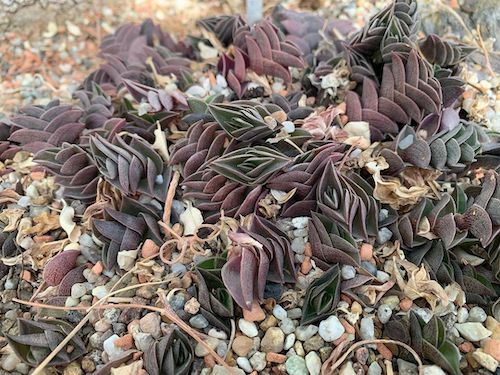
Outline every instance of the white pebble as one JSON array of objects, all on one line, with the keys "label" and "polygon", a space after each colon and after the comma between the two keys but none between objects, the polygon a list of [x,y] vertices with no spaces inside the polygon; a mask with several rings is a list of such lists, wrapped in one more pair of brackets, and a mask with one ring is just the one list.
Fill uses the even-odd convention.
[{"label": "white pebble", "polygon": [[80,283],[76,283],[72,286],[71,291],[71,297],[75,299],[78,299],[82,297],[86,294],[87,290],[84,284]]},{"label": "white pebble", "polygon": [[312,351],[307,354],[305,358],[306,366],[308,370],[310,375],[319,375],[321,370],[321,364],[322,366],[321,360],[319,356],[315,351]]},{"label": "white pebble", "polygon": [[223,331],[219,330],[215,328],[211,328],[208,332],[208,335],[215,338],[222,340],[226,340],[227,338],[227,334]]},{"label": "white pebble", "polygon": [[367,374],[368,375],[381,375],[382,373],[382,369],[378,363],[374,361],[375,362],[372,362],[368,369]]},{"label": "white pebble", "polygon": [[478,322],[482,323],[486,320],[487,316],[486,312],[480,307],[478,306],[477,306],[470,308],[468,320],[470,322]]},{"label": "white pebble", "polygon": [[282,320],[286,318],[287,318],[287,311],[281,306],[277,304],[273,309],[273,314],[278,320]]},{"label": "white pebble", "polygon": [[92,295],[99,299],[100,299],[104,298],[107,294],[108,292],[106,286],[103,285],[95,287],[92,291]]},{"label": "white pebble", "polygon": [[294,227],[298,229],[303,228],[305,228],[308,224],[309,218],[307,217],[296,217],[292,219],[292,223]]},{"label": "white pebble", "polygon": [[467,320],[469,316],[468,310],[464,307],[460,307],[457,312],[457,322],[460,323],[465,323]]},{"label": "white pebble", "polygon": [[370,317],[366,317],[361,319],[360,326],[360,335],[363,340],[373,340],[375,337],[375,332],[373,319]]},{"label": "white pebble", "polygon": [[74,307],[78,305],[80,301],[77,299],[72,297],[68,297],[65,302],[65,306],[68,307]]},{"label": "white pebble", "polygon": [[267,363],[266,360],[266,354],[262,352],[256,352],[250,359],[250,363],[252,366],[253,370],[260,372],[261,371],[265,368]]},{"label": "white pebble", "polygon": [[331,342],[341,337],[345,330],[345,329],[337,317],[332,315],[327,319],[322,321],[319,326],[319,335],[327,342]]},{"label": "white pebble", "polygon": [[244,319],[239,319],[238,324],[240,330],[245,336],[250,337],[256,337],[258,334],[258,330],[256,326],[253,322],[248,321]]},{"label": "white pebble", "polygon": [[119,335],[114,334],[111,336],[103,342],[103,346],[104,350],[108,355],[110,360],[116,358],[121,355],[124,351],[123,349],[114,345],[114,342],[119,339]]},{"label": "white pebble", "polygon": [[387,282],[390,278],[390,275],[387,273],[383,271],[377,271],[376,276],[377,280],[383,283]]},{"label": "white pebble", "polygon": [[383,305],[380,305],[377,311],[377,315],[381,323],[383,324],[387,323],[390,319],[392,315],[392,309],[387,305],[381,304]]},{"label": "white pebble", "polygon": [[236,361],[239,367],[242,369],[247,373],[251,373],[253,370],[252,366],[250,363],[249,359],[245,357],[238,357]]},{"label": "white pebble", "polygon": [[356,274],[356,271],[354,267],[350,265],[344,265],[343,267],[342,265],[341,274],[343,279],[345,280],[349,280],[354,278]]},{"label": "white pebble", "polygon": [[284,346],[284,350],[289,350],[294,344],[296,339],[296,335],[294,333],[290,333],[292,334],[287,335],[285,339]]},{"label": "white pebble", "polygon": [[297,339],[301,341],[306,341],[313,336],[318,332],[318,327],[314,325],[308,325],[306,326],[300,326],[296,329],[295,334]]},{"label": "white pebble", "polygon": [[298,254],[303,254],[305,250],[305,241],[303,237],[297,237],[292,240],[291,247],[294,252]]}]

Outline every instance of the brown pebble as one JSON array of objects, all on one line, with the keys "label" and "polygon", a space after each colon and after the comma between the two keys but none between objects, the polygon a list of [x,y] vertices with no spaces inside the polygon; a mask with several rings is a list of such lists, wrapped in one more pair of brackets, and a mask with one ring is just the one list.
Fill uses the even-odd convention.
[{"label": "brown pebble", "polygon": [[253,341],[251,338],[244,336],[237,336],[234,340],[232,346],[232,350],[239,356],[244,357],[249,353],[253,346]]},{"label": "brown pebble", "polygon": [[483,351],[487,354],[488,354],[494,358],[498,361],[500,361],[500,340],[496,339],[486,339],[483,346]]},{"label": "brown pebble", "polygon": [[377,349],[384,359],[391,360],[393,356],[392,352],[382,343],[378,343],[377,345]]},{"label": "brown pebble", "polygon": [[411,308],[413,304],[413,302],[411,299],[407,298],[403,298],[400,302],[399,305],[401,310],[405,312],[409,311]]},{"label": "brown pebble", "polygon": [[114,346],[121,348],[125,350],[131,349],[134,345],[134,341],[133,336],[129,333],[128,333],[123,336],[119,338],[114,341]]},{"label": "brown pebble", "polygon": [[266,360],[269,362],[275,363],[279,363],[280,364],[285,362],[287,358],[287,356],[286,355],[270,352],[269,351],[266,355]]},{"label": "brown pebble", "polygon": [[204,357],[204,363],[206,368],[212,368],[214,367],[216,363],[214,358],[213,356],[209,354]]},{"label": "brown pebble", "polygon": [[243,316],[245,320],[253,322],[257,321],[261,321],[265,319],[266,318],[266,314],[265,313],[258,303],[254,302],[253,302],[251,310],[249,310],[243,309]]},{"label": "brown pebble", "polygon": [[369,261],[372,259],[373,255],[373,247],[372,245],[367,243],[363,243],[360,250],[360,257],[362,261]]},{"label": "brown pebble", "polygon": [[458,347],[461,352],[466,353],[470,352],[475,349],[472,343],[466,341],[462,343],[458,346]]},{"label": "brown pebble", "polygon": [[301,266],[301,270],[302,274],[306,275],[311,271],[312,267],[311,258],[308,256],[306,256]]},{"label": "brown pebble", "polygon": [[141,253],[142,257],[147,258],[151,257],[157,254],[159,250],[159,246],[154,243],[155,242],[150,239],[145,240],[145,241],[141,250]]},{"label": "brown pebble", "polygon": [[312,256],[312,247],[310,243],[311,242],[306,242],[305,244],[304,255],[310,257]]},{"label": "brown pebble", "polygon": [[23,270],[22,274],[22,278],[23,280],[28,282],[32,281],[32,274],[27,270]]}]

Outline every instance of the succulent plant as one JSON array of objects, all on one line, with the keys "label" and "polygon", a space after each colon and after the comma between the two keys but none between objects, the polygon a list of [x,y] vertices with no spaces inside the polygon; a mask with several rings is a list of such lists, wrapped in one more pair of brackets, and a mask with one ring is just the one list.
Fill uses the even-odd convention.
[{"label": "succulent plant", "polygon": [[254,216],[249,230],[241,229],[239,231],[230,233],[229,237],[232,242],[232,247],[229,252],[227,262],[221,269],[221,274],[224,284],[236,303],[244,309],[250,310],[254,301],[263,302],[266,282],[271,282],[281,284],[295,282],[296,274],[290,242],[284,233],[268,220]]},{"label": "succulent plant", "polygon": [[109,208],[104,208],[104,219],[92,219],[92,226],[94,233],[104,244],[102,255],[103,263],[109,270],[116,266],[118,253],[123,250],[136,250],[144,239],[151,239],[159,246],[162,242],[162,237],[160,233],[158,222],[160,219],[155,209],[126,197],[124,197],[121,204],[120,210]]},{"label": "succulent plant", "polygon": [[[15,335],[5,334],[7,341],[16,354],[23,362],[32,367],[38,366],[70,333],[74,327],[65,321],[42,319],[36,321],[24,319],[18,319],[19,334]],[[82,356],[86,353],[85,344],[76,333],[71,339],[55,356],[48,364],[48,366],[64,366],[68,365]]]},{"label": "succulent plant", "polygon": [[301,325],[313,324],[324,319],[329,316],[333,315],[340,298],[340,282],[341,284],[340,270],[339,266],[336,264],[330,268],[319,278],[313,281],[307,288],[302,312]]},{"label": "succulent plant", "polygon": [[221,275],[221,269],[227,260],[220,257],[213,257],[196,264],[196,269],[198,292],[197,298],[200,303],[200,312],[210,323],[223,330],[229,333],[231,329],[228,318],[234,317],[234,305],[233,300],[228,290],[223,283]]},{"label": "succulent plant", "polygon": [[80,200],[86,202],[90,202],[94,200],[96,195],[99,172],[88,152],[82,148],[74,144],[64,143],[62,147],[45,149],[36,154],[34,160],[39,164],[47,168],[51,173],[55,175],[55,182],[64,187],[63,195],[67,198]]},{"label": "succulent plant", "polygon": [[101,128],[106,121],[113,117],[114,109],[111,97],[106,94],[96,83],[92,83],[91,90],[82,89],[77,91],[72,96],[80,100],[80,106],[85,112],[81,120],[85,124],[87,129]]},{"label": "succulent plant", "polygon": [[247,24],[245,20],[241,16],[237,15],[222,15],[218,16],[215,16],[204,18],[198,21],[197,24],[206,30],[213,33],[224,47],[229,47],[233,42],[234,35],[236,31]]},{"label": "succulent plant", "polygon": [[459,364],[461,356],[459,350],[446,336],[446,330],[443,321],[435,315],[427,322],[426,322],[414,312],[410,311],[409,317],[405,317],[392,319],[385,325],[383,335],[391,339],[397,340],[409,345],[420,355],[426,360],[442,368],[451,374],[457,375],[462,373]]},{"label": "succulent plant", "polygon": [[418,125],[428,116],[441,113],[442,107],[442,97],[441,86],[438,80],[433,76],[429,66],[423,59],[419,58],[416,52],[412,50],[407,57],[394,53],[392,53],[392,65],[384,65],[380,88],[378,91],[376,83],[368,78],[364,78],[361,97],[354,92],[348,92],[346,96],[347,114],[349,121],[369,121],[372,140],[383,140],[385,134],[397,134],[399,129],[398,124],[407,124],[413,121]]},{"label": "succulent plant", "polygon": [[64,278],[71,270],[75,268],[77,258],[81,253],[77,250],[68,250],[60,253],[54,257],[48,262],[44,268],[43,277],[46,284],[50,286],[54,286],[59,285]]},{"label": "succulent plant", "polygon": [[378,219],[379,209],[376,201],[373,197],[373,188],[357,174],[352,174],[348,177],[338,172],[333,163],[329,162],[325,169],[317,188],[317,198],[319,211],[333,220],[350,233],[356,239],[367,239],[371,236],[377,236],[378,232]]},{"label": "succulent plant", "polygon": [[194,351],[186,335],[173,325],[170,325],[166,334],[157,341],[151,341],[144,351],[144,367],[148,374],[153,375],[169,374],[176,375],[186,375],[190,373],[191,366],[194,359]]},{"label": "succulent plant", "polygon": [[111,143],[99,135],[94,136],[90,138],[90,148],[92,156],[97,167],[107,181],[118,188],[126,195],[133,195],[141,193],[157,199],[162,202],[165,200],[166,190],[163,185],[169,183],[171,170],[164,162],[161,157],[153,148],[150,144],[138,136],[122,136],[117,134]]},{"label": "succulent plant", "polygon": [[463,44],[450,42],[445,40],[434,34],[430,34],[423,40],[419,44],[420,51],[430,63],[435,64],[441,67],[454,67],[462,61],[475,50],[474,48]]}]

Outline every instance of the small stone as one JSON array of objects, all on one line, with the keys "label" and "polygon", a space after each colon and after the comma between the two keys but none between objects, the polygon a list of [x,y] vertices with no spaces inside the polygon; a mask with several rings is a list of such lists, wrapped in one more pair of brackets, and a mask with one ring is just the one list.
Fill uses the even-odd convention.
[{"label": "small stone", "polygon": [[391,276],[387,273],[379,270],[378,272],[377,270],[376,276],[377,280],[381,282],[381,283],[385,283],[385,282],[389,281],[390,277]]},{"label": "small stone", "polygon": [[470,308],[468,320],[470,322],[478,322],[482,323],[486,320],[487,316],[486,312],[480,307],[477,306]]},{"label": "small stone", "polygon": [[82,369],[86,372],[89,373],[93,373],[95,370],[95,364],[92,360],[92,359],[88,357],[84,357],[81,362]]},{"label": "small stone", "polygon": [[320,348],[324,346],[325,342],[319,335],[315,335],[310,338],[304,342],[303,346],[305,351],[307,352],[316,351],[320,349]]},{"label": "small stone", "polygon": [[189,322],[191,326],[198,329],[202,329],[208,327],[209,323],[208,321],[203,315],[199,314],[190,318]]},{"label": "small stone", "polygon": [[327,342],[331,342],[340,338],[345,331],[345,329],[339,320],[336,316],[332,315],[327,319],[322,321],[319,326],[319,335]]},{"label": "small stone", "polygon": [[485,353],[490,355],[498,361],[500,361],[500,340],[498,339],[486,339],[483,344],[483,350]]},{"label": "small stone", "polygon": [[288,334],[289,334],[295,331],[295,324],[291,319],[287,318],[286,318],[281,321],[279,326],[283,332],[283,333]]},{"label": "small stone", "polygon": [[228,349],[228,344],[224,341],[219,341],[219,343],[217,347],[216,348],[216,353],[221,357],[225,357],[227,353]]},{"label": "small stone", "polygon": [[392,315],[392,309],[387,305],[383,304],[381,305],[380,305],[377,311],[377,316],[382,324],[383,324],[387,323],[390,319]]},{"label": "small stone", "polygon": [[271,352],[266,354],[266,359],[267,361],[272,363],[276,363],[280,364],[285,362],[287,358],[287,356],[282,354],[272,353]]},{"label": "small stone", "polygon": [[400,304],[400,300],[398,296],[394,295],[389,295],[391,296],[384,296],[380,301],[381,304],[385,304],[389,306],[392,310],[396,309],[399,305]]},{"label": "small stone", "polygon": [[80,300],[72,297],[68,297],[65,302],[65,306],[68,307],[73,307],[78,306],[78,305],[80,302]]},{"label": "small stone", "polygon": [[104,298],[107,294],[108,292],[106,286],[102,285],[100,286],[98,286],[92,289],[92,295],[99,299],[100,299]]},{"label": "small stone", "polygon": [[400,309],[405,312],[408,312],[411,308],[413,306],[413,302],[411,299],[407,298],[403,298],[400,302],[399,305]]},{"label": "small stone", "polygon": [[149,347],[150,343],[154,340],[151,334],[146,333],[142,332],[136,332],[132,334],[134,339],[134,343],[136,348],[141,351],[144,351]]},{"label": "small stone", "polygon": [[171,267],[170,269],[171,273],[178,273],[181,275],[183,275],[185,272],[186,274],[187,269],[185,265],[181,263],[174,263]]},{"label": "small stone", "polygon": [[105,332],[110,329],[112,327],[110,322],[105,319],[99,319],[94,325],[94,329],[98,332]]},{"label": "small stone", "polygon": [[429,308],[422,308],[418,307],[420,308],[415,308],[413,311],[423,319],[425,323],[427,323],[432,319],[433,313]]},{"label": "small stone", "polygon": [[293,349],[297,355],[301,356],[299,357],[304,357],[305,353],[302,343],[300,341],[296,341],[294,345]]},{"label": "small stone", "polygon": [[296,335],[294,333],[290,333],[292,334],[287,335],[284,344],[284,350],[289,350],[294,344],[296,339]]},{"label": "small stone", "polygon": [[155,290],[152,286],[148,285],[145,285],[137,289],[136,294],[136,296],[147,299],[148,300],[152,298],[155,294]]},{"label": "small stone", "polygon": [[468,310],[464,307],[460,307],[457,312],[457,322],[460,323],[464,323],[467,321],[469,314]]},{"label": "small stone", "polygon": [[[195,346],[195,355],[198,357],[204,357],[209,354],[209,352],[207,348],[203,345],[199,343]],[[211,337],[209,337],[204,340],[205,344],[213,350],[215,351],[219,343],[218,339]]]},{"label": "small stone", "polygon": [[355,372],[351,361],[346,362],[344,365],[340,370],[339,375],[356,375],[356,372]]},{"label": "small stone", "polygon": [[261,323],[260,323],[259,327],[265,332],[266,331],[271,327],[273,327],[277,326],[278,322],[278,321],[274,315],[268,315],[265,320]]},{"label": "small stone", "polygon": [[283,332],[280,328],[274,327],[270,327],[266,332],[261,342],[261,350],[264,352],[273,352],[278,353],[282,351],[284,343],[285,336]]},{"label": "small stone", "polygon": [[479,350],[476,350],[476,351],[472,353],[472,357],[483,367],[492,372],[495,372],[499,364],[497,360],[490,355],[483,352]]},{"label": "small stone", "polygon": [[212,370],[212,371],[211,375],[245,375],[245,373],[244,371],[240,369],[235,367],[231,367],[231,373],[224,367],[220,365],[215,365]]},{"label": "small stone", "polygon": [[224,331],[216,329],[217,328],[212,328],[208,331],[208,335],[215,338],[222,340],[226,340],[227,339],[227,335]]},{"label": "small stone", "polygon": [[362,261],[361,263],[361,267],[362,267],[371,274],[375,276],[377,272],[377,270],[376,266],[371,263],[367,261]]},{"label": "small stone", "polygon": [[305,241],[303,237],[297,237],[292,240],[291,245],[292,250],[297,254],[303,254],[305,250]]},{"label": "small stone", "polygon": [[241,332],[248,337],[254,337],[258,335],[258,330],[256,326],[253,322],[246,321],[245,319],[241,319],[238,321],[238,325]]},{"label": "small stone", "polygon": [[312,337],[313,336],[318,332],[318,327],[314,325],[308,325],[304,326],[298,326],[295,332],[296,338],[301,341],[305,341]]},{"label": "small stone", "polygon": [[382,227],[378,232],[378,236],[377,241],[379,244],[383,244],[390,240],[392,238],[393,234],[391,230],[386,227]]},{"label": "small stone", "polygon": [[300,308],[294,308],[287,311],[288,318],[293,319],[300,319],[302,316],[302,309]]},{"label": "small stone", "polygon": [[248,321],[252,322],[261,321],[265,319],[266,315],[264,311],[260,306],[258,303],[254,302],[250,310],[244,309],[243,310],[243,318]]},{"label": "small stone", "polygon": [[305,358],[306,366],[308,370],[310,375],[319,375],[321,370],[321,364],[322,366],[321,360],[319,356],[316,352],[312,351],[307,354]]},{"label": "small stone", "polygon": [[370,364],[370,365],[367,372],[367,375],[381,375],[382,373],[382,369],[380,365],[376,362],[375,361]]},{"label": "small stone", "polygon": [[308,225],[309,218],[307,217],[296,217],[292,219],[292,224],[295,228],[299,229],[304,228]]},{"label": "small stone", "polygon": [[1,366],[3,370],[7,371],[9,373],[13,372],[18,364],[21,362],[19,358],[13,353],[9,353],[8,355],[2,358]]},{"label": "small stone", "polygon": [[278,320],[282,320],[286,318],[287,318],[287,311],[281,306],[277,304],[273,309],[273,314]]},{"label": "small stone", "polygon": [[358,363],[362,364],[362,365],[366,364],[369,356],[368,348],[362,347],[355,351],[355,357]]},{"label": "small stone", "polygon": [[356,275],[356,271],[354,267],[350,265],[344,265],[343,267],[342,265],[341,273],[342,277],[344,280],[348,280],[353,279]]},{"label": "small stone", "polygon": [[308,371],[305,360],[299,356],[297,355],[291,355],[287,360],[285,364],[285,366],[286,370],[289,375],[308,375]]},{"label": "small stone", "polygon": [[259,372],[263,370],[266,366],[266,357],[265,353],[261,352],[255,352],[250,359],[250,363],[253,369],[254,370]]},{"label": "small stone", "polygon": [[242,369],[247,373],[251,373],[253,370],[252,366],[250,363],[249,359],[245,357],[238,357],[236,361],[239,367]]},{"label": "small stone", "polygon": [[146,239],[141,250],[141,254],[143,258],[148,258],[157,254],[159,250],[159,246],[155,244],[155,242],[150,239]]},{"label": "small stone", "polygon": [[446,373],[439,367],[435,365],[425,365],[427,366],[423,366],[423,375],[446,375]]},{"label": "small stone", "polygon": [[460,335],[466,339],[474,342],[482,340],[492,335],[492,332],[485,328],[481,323],[475,322],[469,322],[465,323],[459,323],[455,324],[455,328],[459,331]]},{"label": "small stone", "polygon": [[397,359],[397,363],[399,374],[400,375],[418,375],[418,368],[416,364],[400,359]]},{"label": "small stone", "polygon": [[109,359],[111,360],[120,356],[124,351],[123,349],[116,346],[115,346],[114,342],[119,339],[119,336],[115,334],[112,335],[103,342],[103,347],[104,351],[108,354]]},{"label": "small stone", "polygon": [[237,336],[234,340],[232,346],[232,350],[239,356],[244,357],[248,355],[253,346],[253,341],[251,338],[241,335],[242,336]]},{"label": "small stone", "polygon": [[360,337],[364,340],[373,340],[375,337],[375,332],[373,319],[370,317],[366,317],[361,319],[360,326]]},{"label": "small stone", "polygon": [[372,259],[373,255],[373,247],[371,244],[367,243],[363,243],[360,249],[360,257],[362,261],[369,261]]},{"label": "small stone", "polygon": [[98,275],[94,274],[91,269],[86,268],[86,269],[83,270],[83,275],[88,282],[90,283],[94,283],[97,281],[98,277]]},{"label": "small stone", "polygon": [[139,323],[142,332],[151,334],[154,338],[159,338],[161,335],[161,331],[160,324],[161,320],[159,315],[153,312],[147,314],[142,318],[141,318]]},{"label": "small stone", "polygon": [[125,335],[114,341],[114,345],[122,349],[127,350],[131,349],[134,345],[134,340],[132,335],[130,334],[125,334]]}]

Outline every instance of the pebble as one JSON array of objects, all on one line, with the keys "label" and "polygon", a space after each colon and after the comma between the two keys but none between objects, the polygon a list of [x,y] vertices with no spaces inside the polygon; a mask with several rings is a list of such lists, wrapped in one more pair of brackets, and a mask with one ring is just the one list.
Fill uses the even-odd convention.
[{"label": "pebble", "polygon": [[305,351],[307,352],[316,351],[320,349],[320,348],[324,346],[325,342],[319,335],[315,335],[310,338],[304,342],[303,346]]},{"label": "pebble", "polygon": [[283,332],[285,334],[289,334],[295,331],[295,324],[292,319],[286,318],[281,321],[279,326]]},{"label": "pebble", "polygon": [[[204,357],[209,354],[209,353],[208,349],[204,346],[199,343],[195,346],[195,355],[198,357]],[[216,349],[219,343],[218,339],[211,337],[209,337],[204,340],[205,344],[213,350],[217,350]]]},{"label": "pebble", "polygon": [[423,374],[426,375],[446,375],[446,373],[439,367],[435,365],[425,365],[427,366],[423,366]]},{"label": "pebble", "polygon": [[312,337],[313,336],[318,332],[318,327],[314,325],[309,325],[305,326],[298,326],[295,332],[296,338],[301,341],[305,341]]},{"label": "pebble", "polygon": [[362,261],[361,264],[362,267],[371,274],[375,276],[377,272],[377,270],[376,266],[371,263],[367,261]]},{"label": "pebble", "polygon": [[239,356],[244,357],[248,355],[253,346],[253,340],[248,337],[241,335],[242,336],[237,336],[234,340],[232,344],[232,350]]},{"label": "pebble", "polygon": [[98,286],[93,289],[92,290],[92,295],[99,299],[100,299],[104,298],[107,294],[108,292],[106,286],[102,285],[100,286]]},{"label": "pebble", "polygon": [[80,302],[80,300],[76,298],[70,297],[68,297],[65,302],[65,306],[68,307],[73,307],[77,306]]},{"label": "pebble", "polygon": [[382,373],[382,369],[380,365],[375,361],[370,364],[370,365],[367,372],[367,375],[381,375]]},{"label": "pebble", "polygon": [[260,324],[259,326],[263,331],[267,331],[270,327],[274,327],[278,325],[278,320],[273,316],[275,315],[268,315]]},{"label": "pebble", "polygon": [[418,368],[416,364],[415,364],[401,359],[397,359],[397,363],[399,375],[418,375]]},{"label": "pebble", "polygon": [[375,338],[375,331],[374,322],[372,318],[370,317],[365,317],[361,319],[360,326],[360,337],[364,340],[371,340]]},{"label": "pebble", "polygon": [[388,227],[382,227],[378,232],[378,236],[377,241],[379,244],[383,244],[390,240],[391,239],[393,235],[392,231],[387,228]]},{"label": "pebble", "polygon": [[310,375],[318,375],[320,374],[322,362],[319,356],[316,352],[312,351],[306,355],[305,360],[306,366],[308,370]]},{"label": "pebble", "polygon": [[499,364],[497,360],[490,355],[483,352],[479,350],[476,350],[476,351],[472,353],[472,357],[483,367],[492,372],[495,372]]},{"label": "pebble", "polygon": [[208,335],[215,338],[222,340],[226,340],[227,339],[227,335],[224,331],[216,329],[217,328],[212,328],[208,331]]},{"label": "pebble", "polygon": [[500,340],[498,339],[486,339],[483,344],[483,351],[488,354],[490,355],[498,361],[500,361]]},{"label": "pebble", "polygon": [[337,317],[332,315],[328,319],[324,320],[320,323],[318,332],[321,337],[327,342],[331,342],[341,337],[345,330],[344,326],[341,323]]},{"label": "pebble", "polygon": [[252,366],[253,370],[260,372],[261,371],[265,368],[267,363],[266,360],[266,354],[262,352],[255,352],[250,359],[250,363]]},{"label": "pebble", "polygon": [[433,313],[429,308],[422,308],[418,307],[420,308],[415,308],[413,311],[423,319],[425,323],[427,323],[432,319]]},{"label": "pebble", "polygon": [[383,304],[381,305],[380,305],[377,311],[377,315],[381,323],[383,324],[387,323],[390,319],[392,315],[392,309],[387,305]]},{"label": "pebble", "polygon": [[305,239],[302,237],[297,237],[293,239],[291,243],[291,247],[294,252],[298,254],[303,254],[305,250]]},{"label": "pebble", "polygon": [[390,295],[392,296],[384,296],[380,301],[381,304],[385,304],[389,306],[392,310],[396,309],[399,305],[400,304],[400,300],[398,296],[394,295]]},{"label": "pebble", "polygon": [[114,334],[108,338],[103,342],[103,346],[104,350],[108,355],[109,359],[111,360],[120,356],[124,351],[123,349],[114,345],[114,342],[119,339],[119,335]]},{"label": "pebble", "polygon": [[250,322],[244,319],[240,319],[238,322],[238,325],[241,332],[248,337],[254,337],[258,335],[258,330],[256,325],[252,322]]},{"label": "pebble", "polygon": [[294,345],[293,349],[297,355],[301,356],[299,357],[304,357],[305,353],[302,343],[300,341],[296,341]]},{"label": "pebble", "polygon": [[168,302],[174,311],[179,310],[184,308],[186,301],[186,299],[184,295],[180,293],[177,293],[172,296]]},{"label": "pebble", "polygon": [[485,311],[480,307],[478,306],[477,306],[470,308],[468,320],[470,322],[478,322],[482,323],[486,321],[487,315]]},{"label": "pebble", "polygon": [[281,306],[277,304],[273,309],[273,314],[278,320],[282,320],[286,318],[287,318],[287,311]]},{"label": "pebble", "polygon": [[244,357],[238,357],[236,361],[239,367],[245,371],[247,373],[251,373],[253,370],[252,366],[248,358]]},{"label": "pebble", "polygon": [[287,311],[288,318],[293,319],[300,319],[302,316],[302,309],[300,308],[294,308]]},{"label": "pebble", "polygon": [[211,375],[244,375],[245,373],[244,371],[238,368],[232,367],[231,368],[231,373],[224,367],[220,365],[215,365],[212,370],[212,371]]},{"label": "pebble", "polygon": [[305,360],[301,357],[297,355],[291,355],[287,360],[285,363],[285,367],[288,374],[291,375],[308,375],[308,371]]},{"label": "pebble", "polygon": [[190,318],[189,322],[191,326],[198,329],[202,329],[208,327],[209,323],[208,321],[203,315],[199,314]]},{"label": "pebble", "polygon": [[367,361],[369,356],[369,352],[367,348],[365,347],[361,347],[355,351],[355,357],[358,363],[362,364],[362,365],[366,364]]},{"label": "pebble", "polygon": [[391,276],[387,273],[383,271],[377,271],[376,276],[377,280],[383,283],[389,281],[390,277]]},{"label": "pebble", "polygon": [[352,279],[355,277],[356,273],[356,271],[354,267],[350,265],[344,265],[343,267],[342,265],[341,274],[343,279],[346,280]]},{"label": "pebble", "polygon": [[105,332],[109,330],[112,326],[110,322],[106,319],[102,318],[104,319],[99,319],[94,325],[94,329],[98,332]]},{"label": "pebble", "polygon": [[159,315],[153,312],[150,312],[140,319],[139,324],[140,324],[140,328],[142,332],[151,334],[154,338],[158,338],[161,334],[161,330],[160,325],[161,320]]},{"label": "pebble", "polygon": [[174,263],[171,267],[170,271],[172,272],[170,273],[179,273],[180,275],[184,275],[182,274],[186,273],[187,269],[185,265],[181,263]]},{"label": "pebble", "polygon": [[351,361],[348,361],[340,370],[339,375],[356,375],[356,372],[355,372]]},{"label": "pebble", "polygon": [[469,315],[468,310],[464,307],[460,307],[457,312],[457,322],[460,323],[465,323],[467,320]]},{"label": "pebble", "polygon": [[296,217],[292,219],[292,224],[295,228],[299,229],[304,228],[308,225],[309,218],[307,217]]},{"label": "pebble", "polygon": [[228,348],[228,344],[224,341],[219,341],[218,345],[216,348],[216,352],[219,356],[223,357],[227,354]]},{"label": "pebble", "polygon": [[278,353],[283,350],[285,335],[283,331],[279,328],[275,327],[270,327],[266,332],[264,336],[261,341],[261,350],[264,352],[273,352]]},{"label": "pebble", "polygon": [[292,333],[288,335],[287,334],[284,344],[284,350],[289,350],[294,345],[296,338],[296,334]]},{"label": "pebble", "polygon": [[75,283],[71,288],[71,297],[77,299],[78,299],[82,297],[86,294],[87,290],[87,289],[84,284],[80,283]]},{"label": "pebble", "polygon": [[4,370],[8,372],[8,373],[13,372],[16,367],[20,362],[20,359],[13,353],[11,353],[6,356],[2,358],[1,366]]},{"label": "pebble", "polygon": [[475,322],[469,322],[465,323],[459,323],[455,324],[455,328],[459,331],[460,335],[466,339],[474,342],[482,340],[492,335],[492,332],[485,328],[481,323]]}]

